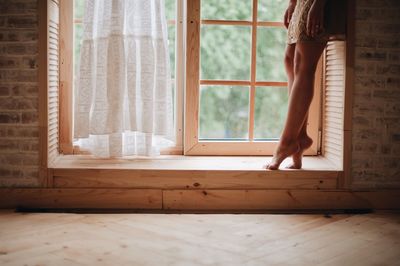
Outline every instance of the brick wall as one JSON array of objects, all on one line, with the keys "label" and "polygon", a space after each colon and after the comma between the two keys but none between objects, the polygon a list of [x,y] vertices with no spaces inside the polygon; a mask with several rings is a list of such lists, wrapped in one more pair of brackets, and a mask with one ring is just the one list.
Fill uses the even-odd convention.
[{"label": "brick wall", "polygon": [[356,16],[355,79],[355,84],[353,108],[353,159],[352,163],[354,186],[379,187],[400,187],[400,61],[400,0],[357,0]]},{"label": "brick wall", "polygon": [[38,33],[37,0],[0,0],[0,139],[0,186],[38,186],[38,82],[37,51]]}]

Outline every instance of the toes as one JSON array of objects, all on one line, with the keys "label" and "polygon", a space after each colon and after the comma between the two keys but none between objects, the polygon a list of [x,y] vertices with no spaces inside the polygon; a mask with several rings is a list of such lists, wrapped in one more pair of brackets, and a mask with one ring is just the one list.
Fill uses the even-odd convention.
[{"label": "toes", "polygon": [[275,163],[271,163],[273,164],[269,164],[267,169],[272,170],[277,170],[279,168],[279,164]]},{"label": "toes", "polygon": [[301,169],[301,165],[297,164],[292,164],[285,167],[287,169]]},{"label": "toes", "polygon": [[270,163],[263,165],[262,168],[268,170],[277,170],[279,167],[279,165],[275,163]]}]

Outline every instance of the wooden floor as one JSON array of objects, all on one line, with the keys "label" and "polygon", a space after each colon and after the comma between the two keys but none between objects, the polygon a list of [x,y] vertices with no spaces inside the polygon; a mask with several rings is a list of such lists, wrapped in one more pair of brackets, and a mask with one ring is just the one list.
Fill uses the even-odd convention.
[{"label": "wooden floor", "polygon": [[0,265],[230,265],[400,265],[400,214],[377,213],[352,215],[345,214],[327,215],[320,214],[282,215],[249,214],[245,215],[221,214],[85,214],[43,213],[15,213],[10,210],[2,210],[0,214]]}]

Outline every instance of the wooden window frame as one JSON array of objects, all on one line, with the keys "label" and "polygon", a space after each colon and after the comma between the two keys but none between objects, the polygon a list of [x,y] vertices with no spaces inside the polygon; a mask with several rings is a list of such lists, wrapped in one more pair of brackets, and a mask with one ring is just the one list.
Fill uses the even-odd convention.
[{"label": "wooden window frame", "polygon": [[[40,177],[43,183],[47,175],[51,175],[52,170],[51,166],[54,161],[63,157],[59,155],[80,153],[72,145],[72,85],[70,81],[72,73],[72,63],[70,59],[72,55],[72,49],[69,49],[71,55],[68,55],[68,47],[71,48],[72,31],[65,28],[68,21],[72,21],[72,1],[44,0],[39,1],[41,7],[40,12],[42,14],[39,21],[41,32],[39,39],[40,44],[39,61],[39,80],[40,85],[39,110],[40,140]],[[343,152],[342,157],[334,162],[339,165],[337,169],[343,169],[344,175],[340,178],[338,187],[343,188],[347,188],[351,187],[351,152],[352,114],[352,99],[354,75],[354,16],[355,4],[354,0],[348,0],[347,15],[349,22],[347,26],[347,36],[345,46],[344,87],[343,112],[343,118],[342,129],[343,133],[342,146]],[[48,41],[48,18],[52,17],[51,12],[46,4],[54,2],[60,9],[60,40],[59,45],[60,51],[59,68],[59,84],[60,88],[59,101],[59,141],[58,149],[60,153],[57,158],[48,150],[53,146],[48,137],[51,129],[49,115],[49,85],[48,66],[49,58],[48,50],[49,46]],[[195,63],[200,59],[194,54],[189,51],[186,58],[191,56]],[[181,11],[182,19],[177,26],[184,28],[185,24],[183,18],[183,10],[181,5]],[[192,9],[197,0],[195,1],[188,1],[187,9]],[[176,68],[184,69],[184,56],[179,63]],[[188,79],[185,86],[189,87],[192,85],[194,79]],[[189,29],[193,18],[189,17],[186,21]],[[188,41],[187,45],[191,47],[193,40],[188,36]],[[324,146],[322,148],[321,158],[325,158]],[[193,93],[193,89],[186,92],[186,97]],[[187,140],[187,135],[183,142],[193,143],[193,140]],[[187,66],[187,72],[190,73],[190,68],[193,64]],[[180,89],[183,91],[183,77]],[[182,128],[178,128],[182,137]],[[184,40],[184,36],[180,35],[181,40]],[[322,143],[324,144],[324,139],[322,136]],[[230,153],[230,155],[235,155],[235,153]],[[323,78],[322,83],[326,82]],[[187,48],[183,46],[182,49]],[[183,102],[183,95],[181,99]]]},{"label": "wooden window frame", "polygon": [[[257,86],[283,87],[287,87],[287,82],[256,81],[257,37],[257,30],[259,26],[276,27],[283,27],[283,22],[265,21],[258,21],[258,0],[252,0],[252,21],[224,20],[201,20],[201,0],[192,0],[187,2],[187,42],[186,69],[185,130],[184,155],[272,155],[279,141],[254,141],[254,119],[255,91]],[[200,80],[200,29],[201,25],[230,25],[251,26],[251,74],[250,81],[234,80]],[[249,118],[248,133],[249,131],[249,141],[211,141],[199,140],[199,97],[200,85],[238,85],[250,87]],[[305,155],[316,155],[320,154],[321,138],[320,140],[321,102],[322,68],[322,58],[318,64],[315,79],[315,87],[313,100],[310,107],[308,125],[308,132],[310,136],[314,141],[313,145],[305,152]]]},{"label": "wooden window frame", "polygon": [[[192,39],[192,34],[196,32],[196,23],[187,23],[186,32],[184,23],[185,11],[184,0],[177,0],[177,20],[168,23],[176,23],[176,67],[175,71],[176,97],[176,131],[177,141],[176,146],[161,150],[161,154],[190,155],[272,155],[278,141],[235,142],[229,141],[220,142],[210,141],[198,141],[196,136],[198,131],[198,118],[193,119],[193,114],[198,114],[198,85],[245,85],[250,86],[250,99],[253,99],[250,103],[249,132],[252,139],[254,125],[254,95],[256,86],[287,86],[287,82],[264,82],[256,81],[256,62],[256,35],[258,26],[282,27],[284,23],[268,21],[257,21],[257,4],[259,0],[252,0],[256,8],[253,9],[253,21],[204,20],[200,23],[219,25],[243,25],[252,26],[252,48],[251,81],[241,81],[205,80],[199,81],[193,73],[199,72],[199,64],[186,62],[194,62],[198,56],[198,38]],[[60,128],[59,149],[61,154],[88,154],[73,144],[73,51],[73,25],[78,22],[73,15],[73,1],[60,1],[60,111],[59,124]],[[315,119],[309,119],[308,132],[314,140],[312,147],[306,151],[304,155],[319,155],[321,141],[320,137],[321,91],[321,63],[319,63],[315,82],[316,86],[313,100],[311,104],[309,115]],[[200,5],[200,0],[187,1],[187,21],[191,20],[193,15],[200,16],[194,13],[194,5]],[[186,45],[190,48],[185,56]],[[185,79],[186,77],[186,90],[184,94]],[[185,59],[187,67],[185,71]]]}]

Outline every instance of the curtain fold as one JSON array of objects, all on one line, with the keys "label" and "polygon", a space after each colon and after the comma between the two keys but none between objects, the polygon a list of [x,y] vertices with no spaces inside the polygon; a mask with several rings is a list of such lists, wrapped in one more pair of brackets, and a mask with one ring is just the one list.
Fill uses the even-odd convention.
[{"label": "curtain fold", "polygon": [[74,97],[75,114],[74,119],[74,137],[78,139],[78,144],[81,148],[89,150],[92,154],[102,157],[118,157],[128,155],[137,155],[152,156],[159,155],[160,148],[175,145],[175,139],[173,117],[172,92],[167,36],[167,27],[164,9],[164,2],[160,0],[86,0],[83,24],[84,30],[81,48],[79,69]]}]

